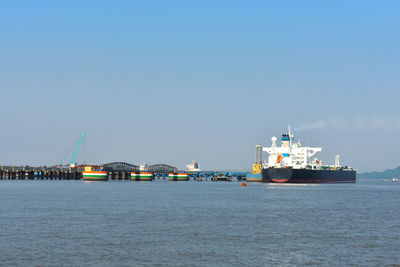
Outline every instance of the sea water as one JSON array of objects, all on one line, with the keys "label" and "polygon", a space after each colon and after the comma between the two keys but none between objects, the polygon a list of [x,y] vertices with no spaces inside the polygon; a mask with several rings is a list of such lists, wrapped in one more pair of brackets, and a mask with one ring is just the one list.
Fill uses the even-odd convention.
[{"label": "sea water", "polygon": [[4,181],[0,182],[0,266],[7,266],[169,266],[271,266],[306,265],[329,266],[358,265],[387,265],[400,263],[400,183],[371,180],[358,180],[356,184],[331,184],[297,185],[248,183],[248,187],[242,187],[240,182],[174,182],[162,181],[142,182],[120,181],[96,182],[70,181]]}]

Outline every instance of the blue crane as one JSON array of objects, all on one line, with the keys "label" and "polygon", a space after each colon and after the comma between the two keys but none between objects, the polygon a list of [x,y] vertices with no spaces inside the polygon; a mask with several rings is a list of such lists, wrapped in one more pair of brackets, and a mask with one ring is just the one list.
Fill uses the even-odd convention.
[{"label": "blue crane", "polygon": [[77,146],[76,146],[70,161],[70,167],[73,163],[74,164],[76,158],[84,137],[85,136],[85,132],[84,131],[81,135],[81,137],[79,139]]},{"label": "blue crane", "polygon": [[[85,132],[83,132],[80,137],[76,144],[74,151],[70,160],[69,166],[73,166],[82,143],[85,135]],[[61,162],[60,165],[63,165],[63,161],[67,156],[70,152],[69,151],[62,161]]]}]

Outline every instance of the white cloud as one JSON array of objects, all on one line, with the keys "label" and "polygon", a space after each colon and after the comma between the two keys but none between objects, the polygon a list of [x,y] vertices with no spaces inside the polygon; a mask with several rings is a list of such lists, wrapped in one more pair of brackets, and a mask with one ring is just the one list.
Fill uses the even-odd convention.
[{"label": "white cloud", "polygon": [[303,131],[321,129],[325,128],[346,129],[368,129],[372,130],[393,131],[400,131],[400,117],[390,116],[375,116],[368,118],[359,115],[351,119],[346,119],[343,117],[335,117],[325,120],[319,120],[311,123],[307,123],[299,125],[294,127],[294,131],[299,132]]}]

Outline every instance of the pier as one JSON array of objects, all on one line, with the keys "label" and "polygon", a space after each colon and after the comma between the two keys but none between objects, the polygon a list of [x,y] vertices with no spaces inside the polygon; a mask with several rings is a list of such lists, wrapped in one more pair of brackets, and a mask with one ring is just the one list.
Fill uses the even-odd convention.
[{"label": "pier", "polygon": [[[131,180],[131,173],[143,171],[153,173],[153,180],[168,180],[169,173],[188,173],[189,180],[204,181],[233,181],[235,180],[240,181],[245,179],[248,172],[247,170],[241,170],[237,171],[227,170],[217,171],[213,170],[205,171],[191,171],[179,170],[178,168],[165,164],[156,164],[144,167],[141,171],[139,166],[133,164],[122,162],[114,162],[98,165],[91,165],[108,173],[108,180]],[[81,165],[76,167],[50,166],[51,167],[41,166],[36,167],[32,166],[0,166],[0,180],[82,180],[83,175],[82,174],[85,170],[85,165]]]},{"label": "pier", "polygon": [[42,167],[20,166],[0,166],[0,180],[80,180],[82,177],[82,168],[68,168],[48,167],[44,166]]}]

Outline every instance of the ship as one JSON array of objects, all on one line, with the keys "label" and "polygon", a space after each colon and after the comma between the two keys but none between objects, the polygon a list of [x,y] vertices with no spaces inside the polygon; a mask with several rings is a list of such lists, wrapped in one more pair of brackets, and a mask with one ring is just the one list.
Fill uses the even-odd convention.
[{"label": "ship", "polygon": [[325,165],[317,158],[311,158],[317,153],[322,151],[322,147],[306,147],[301,145],[300,141],[295,142],[294,136],[289,125],[288,133],[282,135],[280,147],[277,144],[277,137],[273,136],[271,139],[272,145],[269,147],[262,147],[262,151],[268,153],[268,162],[263,162],[261,172],[262,182],[271,183],[356,183],[356,169],[348,166],[341,166],[339,160],[339,155],[336,155],[334,165]]},{"label": "ship", "polygon": [[186,171],[193,172],[199,172],[202,170],[199,167],[199,163],[193,160],[192,164],[190,164],[186,165]]}]

